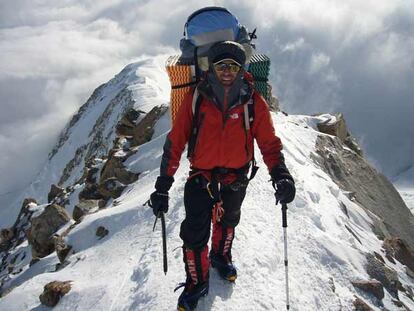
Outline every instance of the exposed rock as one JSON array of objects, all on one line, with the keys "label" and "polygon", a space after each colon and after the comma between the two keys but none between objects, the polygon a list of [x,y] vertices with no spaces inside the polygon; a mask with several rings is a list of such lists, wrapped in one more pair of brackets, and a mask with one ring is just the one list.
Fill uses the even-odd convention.
[{"label": "exposed rock", "polygon": [[72,249],[72,246],[65,243],[64,240],[61,236],[54,236],[53,238],[55,250],[58,258],[61,263],[64,263],[66,259],[70,253]]},{"label": "exposed rock", "polygon": [[22,213],[22,210],[25,211],[29,209],[30,205],[30,204],[34,204],[37,205],[37,201],[33,198],[25,198],[22,204],[21,211]]},{"label": "exposed rock", "polygon": [[393,297],[398,298],[398,288],[400,287],[400,283],[398,277],[398,275],[396,271],[388,267],[382,262],[376,258],[371,254],[367,254],[367,264],[365,268],[367,272],[370,277],[375,279],[382,283],[382,284],[390,293]]},{"label": "exposed rock", "polygon": [[410,249],[404,242],[404,241],[399,238],[386,238],[383,244],[383,248],[384,248],[387,256],[393,257],[401,263],[406,266],[411,270],[414,271],[414,253],[413,249]]},{"label": "exposed rock", "polygon": [[51,203],[57,196],[61,195],[64,191],[64,189],[52,183],[51,188],[48,194],[48,202]]},{"label": "exposed rock", "polygon": [[360,156],[362,157],[363,156],[363,152],[361,148],[359,146],[357,142],[354,137],[353,137],[349,134],[347,138],[343,142],[346,146],[352,150]]},{"label": "exposed rock", "polygon": [[340,113],[331,119],[327,119],[326,121],[318,123],[317,126],[318,130],[323,133],[338,137],[343,143],[348,136],[348,132],[343,114]]},{"label": "exposed rock", "polygon": [[33,257],[38,257],[42,258],[48,255],[54,251],[54,246],[53,235],[58,229],[69,221],[70,217],[67,213],[65,209],[60,206],[55,204],[51,204],[46,206],[43,212],[39,216],[31,218],[31,226],[28,233],[28,237],[29,243],[32,248],[32,253]]},{"label": "exposed rock", "polygon": [[98,191],[105,197],[107,197],[118,198],[122,193],[126,186],[118,181],[115,177],[113,177],[103,181],[98,187]]},{"label": "exposed rock", "polygon": [[102,193],[99,192],[98,187],[96,184],[91,184],[87,183],[84,188],[79,194],[79,197],[78,195],[79,200],[101,200],[101,199],[106,201],[109,197],[110,196],[107,197],[103,196]]},{"label": "exposed rock", "polygon": [[105,227],[101,226],[99,226],[96,231],[96,236],[100,237],[101,239],[106,236],[109,232]]},{"label": "exposed rock", "polygon": [[100,180],[106,180],[110,178],[114,177],[124,184],[129,184],[135,182],[138,178],[139,174],[134,173],[129,171],[124,167],[123,163],[124,157],[118,155],[116,149],[112,149],[109,154],[109,157],[102,170]]},{"label": "exposed rock", "polygon": [[0,234],[0,244],[5,244],[9,242],[10,242],[11,238],[12,240],[14,236],[14,230],[11,228],[7,228],[5,229],[1,229]]},{"label": "exposed rock", "polygon": [[40,302],[44,305],[51,307],[52,307],[56,306],[60,299],[71,290],[71,281],[66,281],[62,282],[58,281],[54,281],[45,285],[43,293],[39,296]]},{"label": "exposed rock", "polygon": [[116,127],[117,133],[118,135],[129,136],[133,136],[133,133],[136,122],[142,112],[143,111],[136,111],[136,110],[132,108],[124,115],[118,123]]},{"label": "exposed rock", "polygon": [[374,251],[374,256],[383,263],[385,264],[385,261],[383,257],[378,253]]},{"label": "exposed rock", "polygon": [[80,200],[79,202],[74,208],[72,218],[77,222],[79,222],[83,216],[96,212],[99,208],[100,200]]},{"label": "exposed rock", "polygon": [[167,110],[167,106],[159,106],[153,108],[139,123],[134,129],[133,134],[132,146],[138,146],[151,140],[154,130],[153,128],[155,124],[160,118]]},{"label": "exposed rock", "polygon": [[335,116],[323,122],[318,123],[317,126],[318,130],[323,133],[338,137],[342,143],[343,143],[348,147],[355,152],[360,156],[363,155],[362,151],[358,145],[355,140],[350,134],[347,128],[345,120],[342,113],[340,113]]},{"label": "exposed rock", "polygon": [[360,298],[356,296],[355,295],[355,299],[353,303],[355,309],[353,310],[358,311],[374,311],[374,309],[372,308],[365,302]]},{"label": "exposed rock", "polygon": [[355,193],[355,199],[360,205],[378,218],[376,223],[383,222],[386,231],[379,228],[374,228],[376,233],[380,231],[395,236],[401,237],[410,247],[414,247],[414,216],[405,204],[400,195],[393,185],[385,176],[378,172],[366,162],[363,158],[346,148],[336,139],[327,135],[322,135],[317,138],[316,145],[316,149],[318,156],[313,156],[314,161],[326,172],[341,189]]},{"label": "exposed rock", "polygon": [[98,172],[99,174],[99,168],[95,167],[91,167],[86,169],[85,179],[86,183],[97,183],[98,181],[98,176],[99,178]]},{"label": "exposed rock", "polygon": [[384,292],[382,284],[379,281],[375,280],[371,280],[367,281],[353,281],[351,282],[353,286],[360,289],[373,295],[381,301],[384,297]]},{"label": "exposed rock", "polygon": [[14,273],[14,269],[10,269],[8,268],[14,266],[19,266],[21,261],[23,261],[27,256],[25,248],[16,254],[13,250],[26,240],[26,232],[30,226],[30,222],[33,212],[31,208],[37,206],[36,199],[28,198],[24,200],[14,225],[11,228],[5,229],[1,232],[3,243],[0,244],[0,290],[3,283],[10,273]]}]

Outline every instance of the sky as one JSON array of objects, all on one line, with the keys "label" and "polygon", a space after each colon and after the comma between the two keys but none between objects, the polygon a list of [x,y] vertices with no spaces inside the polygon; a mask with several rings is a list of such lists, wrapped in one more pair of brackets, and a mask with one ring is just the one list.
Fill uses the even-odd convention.
[{"label": "sky", "polygon": [[0,202],[28,184],[43,165],[59,134],[71,117],[86,100],[96,87],[110,79],[126,65],[143,55],[177,54],[187,16],[201,7],[215,5],[227,7],[251,30],[257,28],[257,52],[267,54],[271,60],[271,84],[285,111],[297,114],[331,113],[340,112],[344,113],[350,131],[357,138],[367,157],[376,167],[391,178],[414,164],[414,99],[414,0],[351,0],[347,1],[337,0],[192,1],[176,0],[141,1],[137,0],[104,0],[98,1],[82,0],[1,0],[0,8],[0,147]]}]

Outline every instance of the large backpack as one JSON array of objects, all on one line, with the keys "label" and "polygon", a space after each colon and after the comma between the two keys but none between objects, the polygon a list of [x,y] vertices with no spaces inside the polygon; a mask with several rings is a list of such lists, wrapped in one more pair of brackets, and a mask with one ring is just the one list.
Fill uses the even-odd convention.
[{"label": "large backpack", "polygon": [[254,46],[251,42],[255,37],[255,32],[249,34],[247,28],[240,24],[236,16],[235,16],[226,9],[221,7],[205,7],[191,14],[186,21],[184,28],[184,37],[180,42],[181,55],[180,58],[183,62],[193,63],[196,67],[195,73],[197,82],[201,72],[208,69],[207,53],[213,44],[220,41],[234,41],[242,44],[245,49],[247,62],[248,63],[253,51]]},{"label": "large backpack", "polygon": [[266,100],[270,100],[270,88],[266,81],[269,73],[270,61],[268,57],[262,54],[252,54],[254,46],[251,41],[256,38],[255,30],[249,34],[247,28],[241,25],[236,17],[226,9],[221,7],[206,7],[193,13],[188,17],[184,27],[184,38],[180,40],[181,55],[178,55],[169,57],[166,63],[166,67],[171,83],[171,94],[170,99],[171,117],[173,122],[184,97],[198,81],[203,71],[208,69],[207,53],[210,47],[216,42],[228,40],[235,41],[243,45],[247,52],[245,69],[253,75],[254,86]]}]

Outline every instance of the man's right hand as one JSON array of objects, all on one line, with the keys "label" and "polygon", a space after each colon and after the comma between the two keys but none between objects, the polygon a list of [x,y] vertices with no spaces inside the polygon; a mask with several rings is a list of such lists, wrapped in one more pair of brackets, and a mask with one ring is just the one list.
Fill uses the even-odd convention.
[{"label": "man's right hand", "polygon": [[157,191],[156,191],[151,194],[150,199],[149,206],[152,207],[154,215],[157,217],[160,216],[159,212],[167,213],[168,211],[168,201],[169,197],[168,196],[168,192],[164,193]]},{"label": "man's right hand", "polygon": [[159,176],[156,181],[155,186],[156,191],[151,194],[149,202],[149,206],[153,208],[153,212],[156,217],[160,216],[160,212],[166,213],[168,210],[168,192],[171,187],[173,182],[174,182],[174,178],[169,176]]}]

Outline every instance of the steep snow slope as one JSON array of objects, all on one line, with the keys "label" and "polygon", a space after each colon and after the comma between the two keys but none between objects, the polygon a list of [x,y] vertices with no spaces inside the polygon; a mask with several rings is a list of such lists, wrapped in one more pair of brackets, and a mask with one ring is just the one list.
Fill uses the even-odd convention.
[{"label": "steep snow slope", "polygon": [[[180,222],[184,216],[182,195],[188,169],[188,161],[183,157],[171,191],[170,210],[167,216],[169,271],[165,277],[162,271],[162,254],[160,226],[152,233],[153,216],[151,210],[143,204],[152,192],[162,153],[162,146],[169,127],[169,115],[164,115],[156,125],[153,139],[139,148],[126,162],[130,170],[141,173],[139,180],[128,186],[121,197],[115,200],[109,208],[88,216],[68,234],[67,241],[76,251],[64,268],[56,271],[55,266],[59,262],[55,254],[51,254],[30,268],[26,266],[20,274],[13,277],[8,286],[18,286],[0,300],[0,310],[48,310],[40,305],[38,297],[46,283],[55,280],[73,280],[73,288],[53,310],[174,310],[179,293],[173,293],[174,286],[185,278],[181,254],[181,242],[178,236]],[[272,115],[278,133],[284,144],[287,164],[296,179],[297,197],[289,206],[288,219],[291,310],[309,311],[322,310],[351,310],[355,294],[370,300],[369,296],[355,290],[349,280],[369,279],[364,267],[367,253],[376,252],[383,255],[382,244],[372,232],[370,219],[363,209],[349,199],[338,187],[311,159],[311,155],[316,156],[314,148],[317,136],[321,134],[314,129],[318,118],[303,116],[288,116],[278,113]],[[241,224],[237,227],[233,256],[239,272],[238,281],[233,285],[224,282],[212,270],[209,296],[200,301],[198,310],[285,310],[283,248],[280,207],[275,206],[273,192],[265,166],[257,148],[258,161],[261,168],[249,187],[242,209]],[[155,61],[142,61],[133,72],[140,79],[144,79],[147,83],[135,84],[133,95],[135,108],[148,111],[152,106],[165,102],[168,84],[161,84],[163,91],[153,91],[159,86],[158,81],[165,81],[166,75]],[[386,263],[398,271],[401,283],[414,287],[414,282],[405,273],[402,264],[393,264],[386,259]],[[110,234],[100,240],[94,235],[98,226],[105,226]],[[383,307],[389,310],[401,310],[391,302],[391,296],[387,291]],[[400,298],[410,309],[414,310],[414,303],[401,293]]]}]

